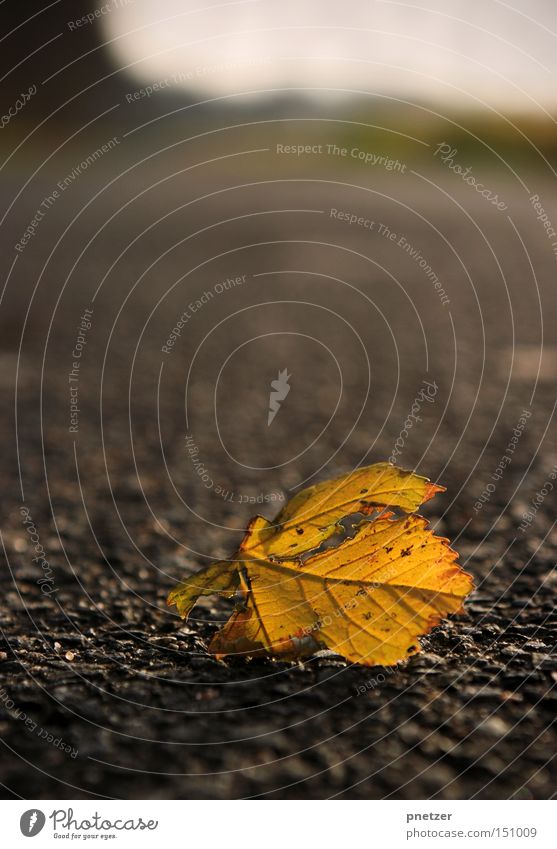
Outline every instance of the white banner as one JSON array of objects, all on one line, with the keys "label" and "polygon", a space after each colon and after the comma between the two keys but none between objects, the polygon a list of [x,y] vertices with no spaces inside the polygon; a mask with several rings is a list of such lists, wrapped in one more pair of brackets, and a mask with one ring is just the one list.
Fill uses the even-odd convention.
[{"label": "white banner", "polygon": [[179,846],[242,849],[260,844],[266,849],[280,849],[313,846],[319,849],[344,849],[349,843],[369,849],[384,845],[388,849],[403,847],[457,847],[553,849],[557,844],[555,833],[556,803],[543,801],[456,801],[449,802],[399,801],[255,801],[249,802],[190,800],[82,801],[1,801],[2,844],[8,848],[30,846],[29,839],[36,839],[35,846],[112,845],[121,849],[142,846]]}]

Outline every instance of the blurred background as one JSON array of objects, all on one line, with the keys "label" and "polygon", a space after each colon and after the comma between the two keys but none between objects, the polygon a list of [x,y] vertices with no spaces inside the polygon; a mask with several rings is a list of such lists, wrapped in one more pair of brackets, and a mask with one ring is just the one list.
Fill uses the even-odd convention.
[{"label": "blurred background", "polygon": [[[39,797],[265,797],[546,798],[553,792],[551,756],[555,702],[554,497],[548,484],[557,463],[555,432],[557,209],[556,193],[557,10],[551,0],[405,3],[388,0],[193,2],[132,0],[29,2],[0,3],[0,362],[4,551],[1,674],[12,708],[0,704],[6,795]],[[298,668],[270,662],[217,664],[205,654],[205,643],[228,607],[206,598],[186,626],[164,604],[173,583],[210,561],[231,555],[249,518],[258,511],[270,518],[300,486],[388,457],[448,486],[428,512],[437,529],[451,538],[479,587],[464,617],[441,626],[424,643],[424,652],[355,698],[372,673],[323,657]],[[24,727],[15,709],[66,739],[79,753],[71,757]],[[40,541],[31,540],[24,516],[30,514]],[[40,543],[46,564],[32,560]]]}]

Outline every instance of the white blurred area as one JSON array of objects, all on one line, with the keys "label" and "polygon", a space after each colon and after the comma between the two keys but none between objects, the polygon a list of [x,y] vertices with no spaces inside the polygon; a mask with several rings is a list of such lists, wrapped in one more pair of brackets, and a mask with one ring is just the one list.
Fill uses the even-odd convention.
[{"label": "white blurred area", "polygon": [[237,96],[261,98],[282,89],[305,90],[306,96],[346,97],[346,90],[405,100],[434,102],[444,107],[481,108],[485,105],[497,109],[530,112],[545,109],[554,113],[557,106],[557,0],[426,0],[406,3],[389,0],[245,0],[238,2],[215,2],[195,0],[112,0],[111,12],[102,16],[105,40],[109,42],[119,64],[128,68],[141,85],[166,81],[166,87],[182,87],[198,99]]}]

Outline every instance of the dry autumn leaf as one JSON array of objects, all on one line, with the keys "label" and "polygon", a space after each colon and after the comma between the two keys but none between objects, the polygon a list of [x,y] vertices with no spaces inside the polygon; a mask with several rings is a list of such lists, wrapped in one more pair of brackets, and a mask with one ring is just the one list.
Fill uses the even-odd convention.
[{"label": "dry autumn leaf", "polygon": [[273,523],[260,516],[253,517],[234,560],[217,562],[193,575],[169,594],[168,603],[176,605],[180,616],[186,619],[200,596],[215,594],[239,598],[238,606],[229,621],[213,637],[208,650],[220,658],[232,654],[254,655],[269,654],[289,660],[310,655],[322,649],[330,649],[356,663],[391,665],[418,650],[417,637],[430,631],[445,615],[461,611],[464,597],[473,589],[472,578],[456,564],[457,553],[450,548],[447,540],[433,534],[424,518],[412,512],[442,489],[425,478],[386,463],[379,463],[302,490],[286,504]]}]

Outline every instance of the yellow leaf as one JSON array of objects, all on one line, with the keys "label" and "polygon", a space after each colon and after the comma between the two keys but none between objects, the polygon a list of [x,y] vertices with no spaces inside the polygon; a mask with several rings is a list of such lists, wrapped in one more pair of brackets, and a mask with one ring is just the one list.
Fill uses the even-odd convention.
[{"label": "yellow leaf", "polygon": [[[233,563],[218,563],[194,576],[171,593],[168,603],[176,603],[181,615],[186,617],[199,595],[213,592],[231,595],[240,586],[243,595],[242,604],[213,639],[208,649],[219,657],[231,654],[270,654],[286,658],[304,657],[326,647],[352,661],[367,664],[394,664],[418,648],[417,640],[448,614],[461,611],[463,598],[473,589],[472,578],[455,563],[457,556],[445,539],[434,535],[424,518],[411,513],[441,489],[421,476],[381,463],[301,491],[283,508],[274,525],[258,515],[252,520]],[[377,510],[379,515],[359,522],[348,537],[339,520],[356,513],[369,514]],[[338,545],[321,548],[323,542],[342,529],[346,536]],[[409,514],[398,519],[387,507],[396,507]]]}]

